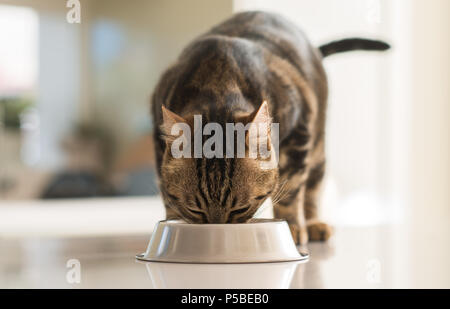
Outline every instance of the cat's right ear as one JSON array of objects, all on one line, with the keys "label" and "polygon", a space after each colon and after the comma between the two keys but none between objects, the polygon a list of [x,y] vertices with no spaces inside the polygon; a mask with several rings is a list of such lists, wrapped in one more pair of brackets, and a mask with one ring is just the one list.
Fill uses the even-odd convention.
[{"label": "cat's right ear", "polygon": [[169,110],[163,106],[162,107],[163,124],[160,127],[163,134],[163,138],[169,143],[176,139],[179,135],[179,134],[174,135],[172,129],[176,124],[180,124],[182,126],[187,124],[185,119]]}]

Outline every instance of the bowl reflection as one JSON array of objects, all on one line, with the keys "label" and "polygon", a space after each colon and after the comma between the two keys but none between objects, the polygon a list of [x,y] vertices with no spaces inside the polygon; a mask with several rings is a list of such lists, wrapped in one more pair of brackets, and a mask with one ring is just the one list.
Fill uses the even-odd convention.
[{"label": "bowl reflection", "polygon": [[306,261],[295,261],[293,262],[267,263],[239,264],[191,264],[175,263],[153,262],[139,262],[145,264],[150,277],[153,288],[196,288],[200,289],[209,288],[228,289],[232,288],[241,289],[266,289],[289,288],[294,278],[296,282],[301,282],[303,278],[296,278],[304,273],[301,269],[305,266]]}]

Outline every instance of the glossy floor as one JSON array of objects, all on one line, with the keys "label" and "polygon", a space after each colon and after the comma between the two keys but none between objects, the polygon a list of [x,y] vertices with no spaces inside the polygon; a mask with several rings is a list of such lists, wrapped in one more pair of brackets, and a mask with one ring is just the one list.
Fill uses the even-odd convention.
[{"label": "glossy floor", "polygon": [[417,265],[405,258],[401,243],[397,243],[394,231],[391,227],[347,228],[338,229],[333,239],[327,243],[313,243],[308,246],[311,256],[308,262],[271,263],[226,265],[210,264],[184,264],[139,262],[134,259],[134,255],[145,250],[149,236],[90,238],[74,238],[16,239],[0,240],[0,288],[6,288],[385,288],[408,287],[449,287],[448,265],[441,265],[441,272],[437,271],[432,275],[433,281],[425,282],[416,275],[423,271],[439,269],[439,265],[432,265],[428,262]]}]

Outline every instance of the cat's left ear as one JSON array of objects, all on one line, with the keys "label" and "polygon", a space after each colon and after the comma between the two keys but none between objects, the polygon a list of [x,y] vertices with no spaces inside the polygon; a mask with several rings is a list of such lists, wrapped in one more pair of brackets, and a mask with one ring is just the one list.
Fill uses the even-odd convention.
[{"label": "cat's left ear", "polygon": [[[269,112],[268,105],[266,101],[264,101],[257,110],[250,115],[250,125],[249,129],[246,133],[246,141],[247,145],[255,145],[266,144],[269,151],[271,147],[271,118]],[[254,151],[258,148],[253,148]]]},{"label": "cat's left ear", "polygon": [[[277,168],[278,164],[277,155],[272,143],[271,129],[272,123],[272,118],[270,117],[269,108],[267,101],[264,101],[253,115],[249,131],[246,140],[249,146],[249,153],[250,157],[258,158],[262,170],[269,170]],[[252,133],[252,129],[256,134]]]},{"label": "cat's left ear", "polygon": [[177,136],[172,135],[172,130],[173,126],[177,124],[186,125],[186,120],[163,106],[162,107],[163,124],[161,126],[161,130],[166,141],[169,142],[173,141]]},{"label": "cat's left ear", "polygon": [[270,127],[272,119],[270,116],[269,110],[268,106],[267,101],[263,101],[263,102],[258,109],[258,110],[251,115],[251,123],[257,125],[257,126],[264,125],[267,129],[267,133],[270,133]]}]

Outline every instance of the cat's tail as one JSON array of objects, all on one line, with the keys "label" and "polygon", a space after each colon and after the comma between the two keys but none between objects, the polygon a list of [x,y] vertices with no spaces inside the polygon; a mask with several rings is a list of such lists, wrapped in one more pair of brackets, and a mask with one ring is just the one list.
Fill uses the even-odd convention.
[{"label": "cat's tail", "polygon": [[385,42],[377,40],[373,40],[360,38],[349,38],[346,39],[335,41],[325,44],[319,47],[323,57],[326,57],[338,53],[357,50],[380,51],[388,50],[391,46]]}]

